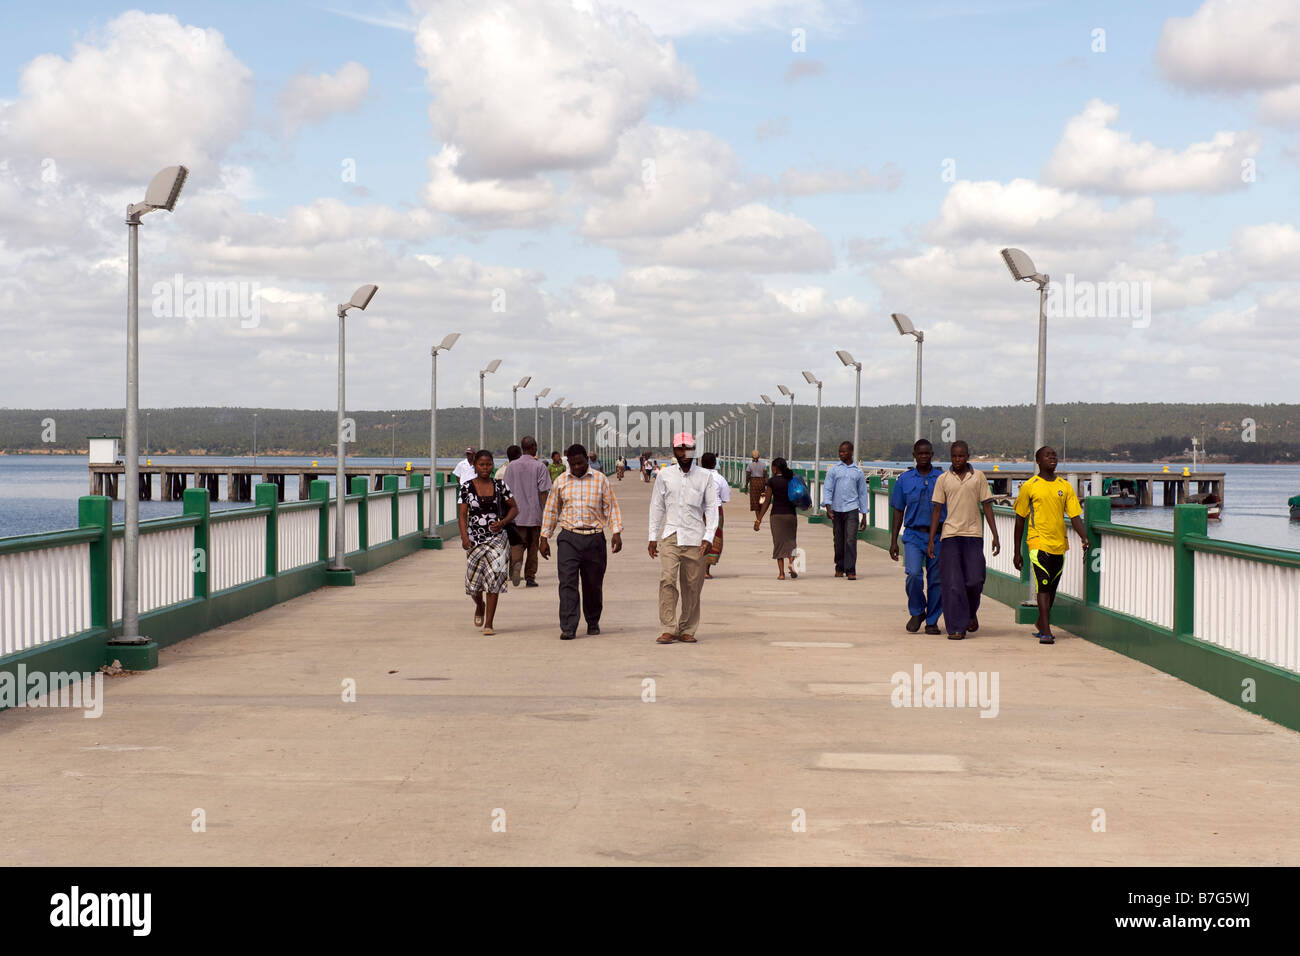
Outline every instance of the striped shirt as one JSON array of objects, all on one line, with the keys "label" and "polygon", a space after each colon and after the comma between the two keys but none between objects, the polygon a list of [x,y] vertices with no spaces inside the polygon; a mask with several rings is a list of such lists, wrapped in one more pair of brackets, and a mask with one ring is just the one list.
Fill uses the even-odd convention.
[{"label": "striped shirt", "polygon": [[619,534],[623,528],[620,508],[609,484],[608,478],[603,473],[590,469],[580,478],[567,471],[557,477],[547,498],[541,531],[543,537],[551,537],[557,525],[564,530],[598,528]]}]

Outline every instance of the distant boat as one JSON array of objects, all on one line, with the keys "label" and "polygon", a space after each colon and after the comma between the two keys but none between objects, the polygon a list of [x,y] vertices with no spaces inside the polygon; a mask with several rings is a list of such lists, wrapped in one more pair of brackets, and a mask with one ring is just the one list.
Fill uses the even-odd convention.
[{"label": "distant boat", "polygon": [[1133,480],[1118,478],[1104,478],[1103,483],[1102,494],[1110,499],[1112,508],[1132,508],[1137,507],[1139,502],[1136,491],[1136,484]]},{"label": "distant boat", "polygon": [[1218,520],[1221,516],[1222,503],[1218,496],[1213,493],[1196,493],[1186,497],[1186,503],[1201,504],[1206,505],[1207,511],[1207,518],[1213,520]]},{"label": "distant boat", "polygon": [[1288,502],[1289,506],[1291,520],[1296,521],[1300,521],[1300,495],[1290,497]]}]

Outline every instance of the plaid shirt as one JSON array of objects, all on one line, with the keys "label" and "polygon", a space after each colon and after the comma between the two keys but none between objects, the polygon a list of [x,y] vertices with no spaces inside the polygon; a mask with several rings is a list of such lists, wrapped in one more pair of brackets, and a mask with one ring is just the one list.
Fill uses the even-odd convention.
[{"label": "plaid shirt", "polygon": [[568,471],[557,477],[548,496],[542,521],[541,536],[551,538],[557,525],[566,530],[581,528],[607,528],[616,534],[622,532],[622,521],[620,508],[605,475],[590,468],[580,479]]}]

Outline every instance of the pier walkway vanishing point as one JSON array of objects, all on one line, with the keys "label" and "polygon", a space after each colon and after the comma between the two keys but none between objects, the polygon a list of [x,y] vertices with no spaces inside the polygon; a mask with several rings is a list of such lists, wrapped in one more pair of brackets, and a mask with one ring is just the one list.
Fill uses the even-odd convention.
[{"label": "pier walkway vanishing point", "polygon": [[[512,589],[503,597],[493,638],[473,629],[460,545],[420,551],[359,577],[354,588],[321,589],[161,650],[159,669],[107,680],[101,719],[70,709],[12,709],[0,715],[0,760],[4,767],[0,852],[10,865],[417,864],[1296,864],[1300,858],[1293,808],[1300,786],[1300,736],[1127,657],[1059,631],[1056,646],[1041,647],[1006,605],[987,601],[978,635],[963,642],[907,633],[901,569],[880,548],[860,544],[858,581],[832,578],[830,525],[799,523],[809,567],[798,580],[776,581],[767,525],[757,534],[739,493],[727,513],[725,554],[705,589],[698,645],[655,645],[657,563],[645,551],[648,486],[632,476],[615,486],[627,523],[623,553],[610,556],[601,636],[559,641],[554,561],[542,562],[539,589]],[[977,707],[894,707],[890,677],[920,670],[998,673],[997,716],[982,718]],[[346,680],[355,680],[356,702],[342,700]],[[193,832],[200,809],[206,832]]]}]

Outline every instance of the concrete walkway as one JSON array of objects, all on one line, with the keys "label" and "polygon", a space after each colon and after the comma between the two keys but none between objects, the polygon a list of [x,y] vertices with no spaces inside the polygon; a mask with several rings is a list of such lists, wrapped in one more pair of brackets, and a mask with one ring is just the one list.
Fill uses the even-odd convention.
[{"label": "concrete walkway", "polygon": [[[1149,668],[1069,636],[1041,648],[1001,604],[988,604],[979,637],[962,642],[905,634],[901,566],[863,543],[857,582],[831,578],[829,525],[799,527],[810,565],[798,581],[776,581],[768,529],[755,533],[737,496],[716,581],[707,582],[699,645],[655,645],[657,564],[644,550],[648,486],[631,476],[615,486],[628,522],[624,552],[610,558],[602,636],[560,642],[553,562],[543,562],[542,588],[504,594],[494,638],[473,629],[460,548],[422,552],[360,578],[356,588],[319,591],[163,651],[159,670],[108,680],[103,718],[85,720],[80,711],[16,710],[0,714],[0,854],[8,864],[1238,864],[1300,864],[1293,807],[1300,792],[1300,737]],[[984,719],[975,708],[903,708],[890,705],[891,674],[924,670],[998,672],[998,716]],[[341,700],[347,679],[355,680],[356,702]],[[195,809],[204,811],[206,833],[192,830]]]}]

